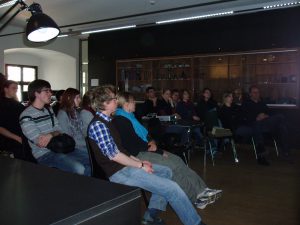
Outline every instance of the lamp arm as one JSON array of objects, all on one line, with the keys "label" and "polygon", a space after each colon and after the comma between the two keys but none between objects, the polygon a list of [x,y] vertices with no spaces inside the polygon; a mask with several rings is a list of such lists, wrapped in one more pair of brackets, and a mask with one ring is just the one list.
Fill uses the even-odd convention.
[{"label": "lamp arm", "polygon": [[0,19],[0,22],[4,19],[6,15],[10,13],[10,11],[14,9],[19,3],[21,6],[8,20],[4,23],[3,24],[0,28],[0,32],[4,29],[9,22],[20,12],[28,7],[22,0],[19,0],[17,1],[2,15]]}]

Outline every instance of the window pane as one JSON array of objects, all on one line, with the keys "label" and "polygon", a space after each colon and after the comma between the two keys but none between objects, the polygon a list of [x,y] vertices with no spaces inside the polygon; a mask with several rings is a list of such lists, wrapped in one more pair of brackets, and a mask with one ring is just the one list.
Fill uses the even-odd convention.
[{"label": "window pane", "polygon": [[21,87],[22,86],[18,85],[17,97],[19,101],[22,101],[21,96]]},{"label": "window pane", "polygon": [[8,80],[21,81],[21,68],[16,66],[8,66],[7,68],[7,72]]},{"label": "window pane", "polygon": [[23,91],[28,91],[28,85],[23,85]]},{"label": "window pane", "polygon": [[23,70],[23,81],[26,82],[30,82],[34,80],[35,80],[35,69],[33,68],[24,67]]}]

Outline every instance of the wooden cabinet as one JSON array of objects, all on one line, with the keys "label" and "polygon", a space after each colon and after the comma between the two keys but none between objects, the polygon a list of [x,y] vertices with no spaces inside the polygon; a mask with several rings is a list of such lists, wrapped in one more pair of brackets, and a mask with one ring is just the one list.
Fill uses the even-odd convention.
[{"label": "wooden cabinet", "polygon": [[217,101],[221,102],[223,92],[229,90],[240,88],[247,92],[250,85],[257,85],[260,89],[262,95],[268,103],[279,104],[297,104],[299,100],[299,54],[298,49],[273,49],[248,52],[229,53],[209,55],[197,55],[138,59],[118,60],[116,63],[117,86],[119,90],[132,92],[139,101],[144,99],[145,89],[149,86],[155,87],[158,92],[166,88],[173,89],[188,89],[194,97],[199,96],[203,88],[208,87],[212,90]]}]

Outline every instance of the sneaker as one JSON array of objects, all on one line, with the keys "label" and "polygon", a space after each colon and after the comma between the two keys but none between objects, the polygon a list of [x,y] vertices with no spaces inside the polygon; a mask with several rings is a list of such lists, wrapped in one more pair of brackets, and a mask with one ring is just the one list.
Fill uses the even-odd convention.
[{"label": "sneaker", "polygon": [[165,223],[161,218],[157,217],[152,220],[149,220],[143,219],[142,222],[143,225],[166,225]]},{"label": "sneaker", "polygon": [[194,203],[196,207],[200,209],[204,209],[209,203],[209,200],[207,198],[203,197],[204,198],[198,198],[195,203]]},{"label": "sneaker", "polygon": [[197,196],[197,199],[200,199],[204,197],[204,198],[208,198],[209,202],[208,204],[214,203],[215,201],[216,200],[220,198],[222,194],[222,190],[206,188],[202,193]]}]

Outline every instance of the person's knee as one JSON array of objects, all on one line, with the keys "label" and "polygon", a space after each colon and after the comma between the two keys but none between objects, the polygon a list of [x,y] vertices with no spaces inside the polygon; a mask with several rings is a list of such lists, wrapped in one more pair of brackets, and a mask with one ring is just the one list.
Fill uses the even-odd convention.
[{"label": "person's knee", "polygon": [[72,171],[77,174],[82,175],[84,175],[85,171],[85,167],[81,164],[77,162],[73,164],[72,167]]}]

